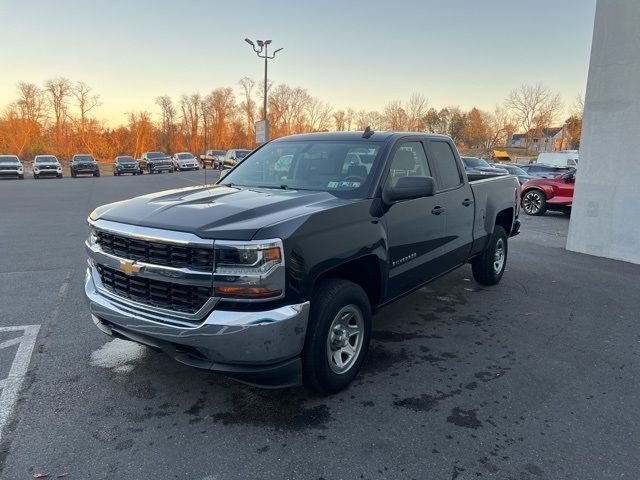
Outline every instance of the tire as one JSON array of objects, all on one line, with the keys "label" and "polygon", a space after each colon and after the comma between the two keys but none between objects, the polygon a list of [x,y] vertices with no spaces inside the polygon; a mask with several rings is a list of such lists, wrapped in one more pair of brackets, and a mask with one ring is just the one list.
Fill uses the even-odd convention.
[{"label": "tire", "polygon": [[20,174],[22,175],[18,175],[18,179],[20,180],[24,180],[24,174]]},{"label": "tire", "polygon": [[477,283],[490,286],[499,283],[503,275],[506,266],[508,250],[508,240],[507,235],[503,227],[496,225],[494,231],[484,252],[472,261],[472,273]]},{"label": "tire", "polygon": [[61,172],[60,174],[55,175],[58,176],[56,177],[60,179],[64,177],[63,176]]},{"label": "tire", "polygon": [[564,215],[570,217],[571,215],[571,207],[565,207],[561,210]]},{"label": "tire", "polygon": [[37,180],[38,178],[39,180],[39,175],[34,173],[33,176],[33,178]]},{"label": "tire", "polygon": [[72,178],[76,178],[77,174],[72,170],[71,172],[71,176]]},{"label": "tire", "polygon": [[[302,358],[303,366],[303,379],[305,386],[321,394],[332,394],[346,388],[356,376],[366,356],[370,339],[371,325],[371,308],[368,296],[361,287],[349,281],[338,279],[329,279],[320,283],[312,297],[310,315]],[[341,367],[336,361],[338,357],[344,363]],[[333,337],[333,349],[329,340]],[[349,336],[348,331],[353,332]],[[349,357],[350,352],[354,353]]]},{"label": "tire", "polygon": [[526,193],[522,196],[521,205],[522,208],[526,214],[534,216],[539,216],[544,214],[547,210],[546,203],[546,198],[545,193],[538,189],[534,188],[524,192]]},{"label": "tire", "polygon": [[98,171],[99,172],[94,172],[93,175],[95,177],[100,177],[100,172]]}]

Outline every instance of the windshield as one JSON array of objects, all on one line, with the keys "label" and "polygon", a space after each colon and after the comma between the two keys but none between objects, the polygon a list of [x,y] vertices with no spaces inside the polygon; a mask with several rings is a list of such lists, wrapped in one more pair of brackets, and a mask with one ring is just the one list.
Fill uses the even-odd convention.
[{"label": "windshield", "polygon": [[164,158],[167,156],[162,152],[150,152],[148,153],[147,154],[147,158],[152,159]]},{"label": "windshield", "polygon": [[74,162],[95,162],[94,158],[90,155],[75,155],[72,160]]},{"label": "windshield", "polygon": [[54,156],[37,156],[35,160],[36,163],[57,163],[57,158]]},{"label": "windshield", "polygon": [[236,150],[236,158],[238,159],[242,159],[246,157],[250,152],[249,150]]},{"label": "windshield", "polygon": [[215,156],[222,156],[226,155],[226,151],[222,150],[212,150],[214,151],[210,151],[210,155]]},{"label": "windshield", "polygon": [[180,159],[192,159],[195,157],[190,153],[179,153],[181,154],[177,154],[177,158]]},{"label": "windshield", "polygon": [[226,176],[221,184],[255,187],[325,191],[338,194],[350,192],[352,197],[364,194],[365,186],[370,180],[371,172],[376,164],[380,145],[373,142],[348,142],[324,141],[285,142],[281,141],[268,144],[248,157]]},{"label": "windshield", "polygon": [[117,157],[116,160],[117,163],[134,163],[135,161],[135,159],[133,157],[129,156],[120,156],[122,157]]},{"label": "windshield", "polygon": [[490,167],[489,163],[482,159],[474,157],[462,157],[464,163],[466,167]]},{"label": "windshield", "polygon": [[7,163],[19,163],[19,158],[16,156],[3,155],[1,156],[0,157],[0,162]]}]

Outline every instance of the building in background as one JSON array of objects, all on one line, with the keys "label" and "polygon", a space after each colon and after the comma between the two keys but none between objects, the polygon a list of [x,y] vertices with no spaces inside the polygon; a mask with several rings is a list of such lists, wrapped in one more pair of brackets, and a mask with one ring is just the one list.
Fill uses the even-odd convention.
[{"label": "building in background", "polygon": [[530,138],[530,143],[529,150],[540,152],[548,152],[562,150],[566,149],[570,138],[565,126],[561,126],[532,130],[527,133],[516,133],[509,136],[507,146],[512,147],[518,147],[525,148],[527,144],[527,138]]}]

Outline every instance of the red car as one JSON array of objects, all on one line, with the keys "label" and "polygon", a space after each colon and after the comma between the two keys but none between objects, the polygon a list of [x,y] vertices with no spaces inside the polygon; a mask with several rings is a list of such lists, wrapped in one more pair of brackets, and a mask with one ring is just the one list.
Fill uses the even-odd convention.
[{"label": "red car", "polygon": [[539,178],[530,180],[524,183],[521,188],[521,206],[525,213],[529,215],[542,215],[548,210],[561,211],[566,214],[570,214],[573,198],[575,182],[575,171],[572,171],[553,178]]}]

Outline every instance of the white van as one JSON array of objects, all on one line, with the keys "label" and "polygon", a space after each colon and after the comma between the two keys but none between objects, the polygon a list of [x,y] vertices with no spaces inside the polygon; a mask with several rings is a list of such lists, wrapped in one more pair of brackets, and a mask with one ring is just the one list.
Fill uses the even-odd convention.
[{"label": "white van", "polygon": [[564,151],[539,153],[536,163],[541,164],[560,167],[572,167],[577,168],[579,158],[579,154],[577,150],[566,150]]}]

